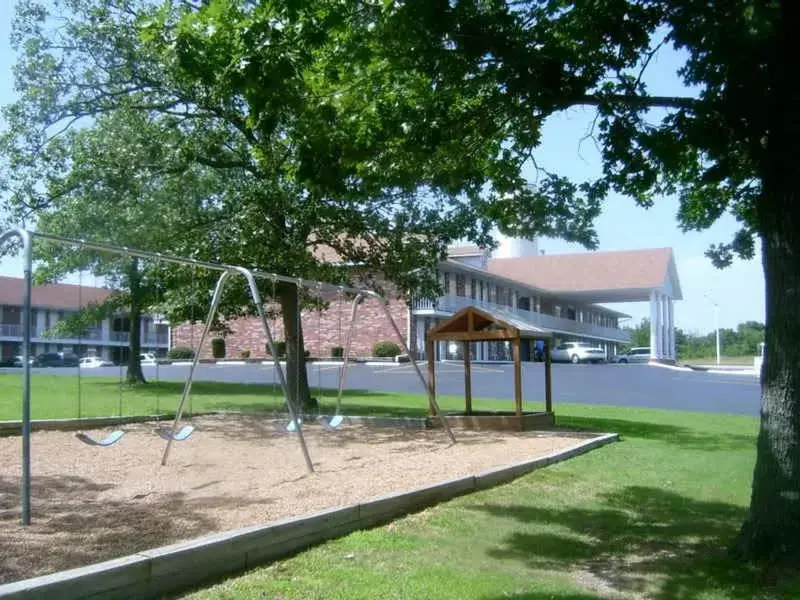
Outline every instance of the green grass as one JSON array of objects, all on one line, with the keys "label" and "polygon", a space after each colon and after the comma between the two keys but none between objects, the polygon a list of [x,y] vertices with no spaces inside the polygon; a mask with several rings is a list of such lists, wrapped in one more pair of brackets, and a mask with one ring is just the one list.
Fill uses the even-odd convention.
[{"label": "green grass", "polygon": [[[31,379],[31,410],[33,419],[50,419],[98,416],[130,416],[174,413],[183,388],[183,382],[162,381],[133,386],[121,385],[117,377],[83,377],[80,386],[80,407],[77,377],[37,374]],[[198,381],[193,383],[189,409],[193,412],[214,411],[272,412],[281,411],[284,404],[279,386]],[[347,390],[343,398],[342,409],[343,414],[401,415],[421,417],[427,415],[427,399],[420,394],[405,394],[352,390]],[[19,420],[21,413],[21,375],[17,373],[0,374],[0,420]],[[313,388],[311,393],[319,397],[322,408],[331,411],[335,405],[337,390]],[[438,399],[443,410],[463,410],[465,401],[461,397],[443,396]],[[513,409],[510,399],[506,404],[493,401],[477,401],[472,404],[477,409]],[[527,408],[543,409],[543,403],[526,403]]]},{"label": "green grass", "polygon": [[[720,356],[720,364],[730,366],[752,366],[753,362],[754,356]],[[681,364],[716,365],[716,357],[707,357],[705,358],[695,358],[687,359],[679,358],[678,362]]]},{"label": "green grass", "polygon": [[574,600],[637,598],[664,600],[758,600],[800,597],[800,585],[795,581],[776,583],[768,575],[733,561],[726,552],[745,516],[754,457],[756,419],[744,417],[670,411],[570,405],[557,406],[558,422],[566,426],[620,432],[623,441],[526,476],[512,484],[466,496],[373,530],[359,532],[190,595],[186,599],[370,599],[377,598]]}]

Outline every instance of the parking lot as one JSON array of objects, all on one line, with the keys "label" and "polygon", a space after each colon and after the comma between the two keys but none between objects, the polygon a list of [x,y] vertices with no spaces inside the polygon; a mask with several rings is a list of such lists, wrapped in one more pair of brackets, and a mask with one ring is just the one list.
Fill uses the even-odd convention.
[{"label": "parking lot", "polygon": [[[754,376],[721,374],[675,370],[644,365],[622,365],[612,364],[590,365],[553,364],[553,395],[556,411],[558,402],[597,404],[720,412],[758,416],[760,405],[760,384]],[[382,365],[352,364],[348,369],[346,385],[347,389],[364,389],[382,391],[424,392],[422,386],[410,364],[388,364]],[[511,364],[472,364],[472,396],[510,402],[513,394],[513,369]],[[236,365],[223,364],[215,365],[200,364],[195,380],[250,383],[277,383],[273,366],[260,364]],[[437,363],[437,389],[440,394],[462,395],[464,388],[463,366],[458,363]],[[544,397],[544,371],[542,363],[523,363],[523,393],[526,400],[541,401]],[[311,386],[338,387],[339,365],[311,363],[307,369]],[[183,365],[159,365],[158,377],[165,380],[184,380],[190,367]],[[82,376],[117,376],[120,368],[106,367],[82,370]],[[61,374],[75,377],[76,369],[51,369],[34,369],[33,373]],[[146,377],[155,378],[156,366],[144,366]],[[19,373],[19,368],[6,370]]]}]

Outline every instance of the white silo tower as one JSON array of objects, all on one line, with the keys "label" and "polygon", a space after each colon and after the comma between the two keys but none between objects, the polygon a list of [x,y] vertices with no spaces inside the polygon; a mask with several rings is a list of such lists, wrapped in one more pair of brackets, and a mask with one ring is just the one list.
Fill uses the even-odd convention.
[{"label": "white silo tower", "polygon": [[510,258],[538,256],[538,241],[534,239],[516,238],[497,233],[494,237],[498,243],[498,247],[492,252],[492,258]]}]

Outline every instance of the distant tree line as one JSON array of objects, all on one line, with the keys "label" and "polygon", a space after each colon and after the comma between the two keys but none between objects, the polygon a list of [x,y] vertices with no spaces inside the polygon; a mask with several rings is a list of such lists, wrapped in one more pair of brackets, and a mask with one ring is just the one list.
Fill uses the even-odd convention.
[{"label": "distant tree line", "polygon": [[[758,344],[764,341],[765,333],[765,324],[754,321],[746,321],[738,325],[736,329],[726,328],[720,328],[720,353],[725,356],[752,356],[756,354]],[[678,359],[710,358],[716,356],[716,335],[714,331],[704,335],[695,335],[676,328],[676,350]],[[634,328],[624,328],[631,333],[631,347],[650,346],[650,322],[649,318],[643,318],[639,325]]]}]

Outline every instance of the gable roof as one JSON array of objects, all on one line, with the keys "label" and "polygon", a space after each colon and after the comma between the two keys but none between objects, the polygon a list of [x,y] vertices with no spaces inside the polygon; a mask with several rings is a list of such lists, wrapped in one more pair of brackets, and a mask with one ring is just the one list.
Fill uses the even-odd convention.
[{"label": "gable roof", "polygon": [[487,269],[490,273],[506,277],[559,294],[580,294],[585,293],[639,291],[633,295],[640,299],[646,299],[645,294],[654,289],[662,289],[670,282],[673,299],[682,299],[671,247],[651,249],[547,255],[512,258],[494,258],[489,260]]},{"label": "gable roof", "polygon": [[496,339],[503,333],[503,339],[518,337],[525,339],[540,338],[552,338],[552,332],[527,321],[520,314],[500,308],[485,309],[472,306],[466,306],[451,317],[428,330],[426,337],[430,340],[448,340],[469,339],[473,341]]},{"label": "gable roof", "polygon": [[[93,302],[99,302],[107,298],[111,292],[110,290],[91,286],[58,283],[33,286],[31,300],[32,307],[59,309],[77,309],[82,305]],[[0,276],[0,305],[22,306],[23,300],[24,278]]]}]

